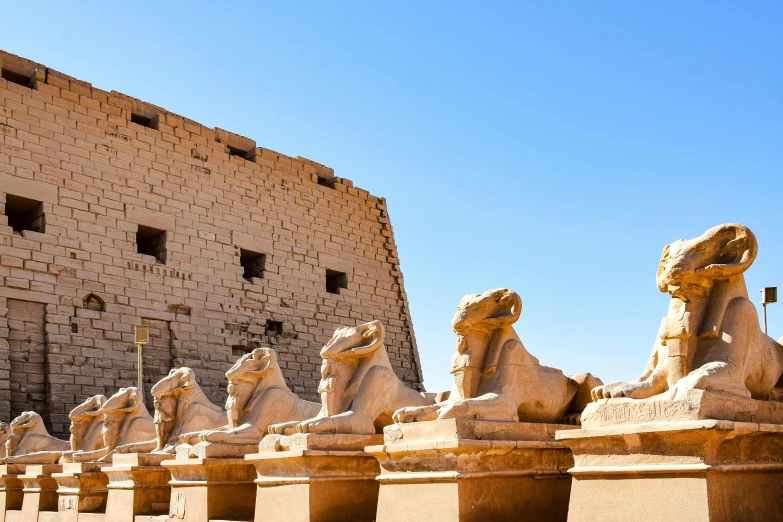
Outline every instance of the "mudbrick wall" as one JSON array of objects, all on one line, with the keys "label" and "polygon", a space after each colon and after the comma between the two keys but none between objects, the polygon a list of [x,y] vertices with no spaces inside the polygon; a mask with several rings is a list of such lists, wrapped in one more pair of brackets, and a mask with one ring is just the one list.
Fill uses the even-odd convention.
[{"label": "mudbrick wall", "polygon": [[27,408],[40,412],[55,435],[68,433],[68,411],[91,394],[113,394],[119,387],[136,385],[135,324],[149,325],[151,340],[143,349],[147,402],[151,385],[174,367],[192,366],[209,398],[220,405],[225,398],[225,372],[239,356],[257,346],[274,346],[289,386],[302,397],[315,400],[320,367],[319,351],[337,327],[379,319],[386,325],[386,345],[395,371],[412,388],[421,389],[422,378],[403,280],[385,201],[334,175],[333,170],[302,157],[294,158],[257,146],[253,140],[216,128],[210,128],[118,92],[107,92],[39,64],[0,51],[0,387],[0,419],[8,421]]}]

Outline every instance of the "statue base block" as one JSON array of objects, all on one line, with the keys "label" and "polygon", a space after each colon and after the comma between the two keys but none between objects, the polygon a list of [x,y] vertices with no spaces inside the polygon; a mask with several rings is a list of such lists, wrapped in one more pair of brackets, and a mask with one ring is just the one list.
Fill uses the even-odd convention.
[{"label": "statue base block", "polygon": [[572,429],[576,426],[547,424],[449,419],[415,423],[395,424],[385,428],[385,444],[366,448],[380,462],[380,490],[377,517],[378,522],[389,522],[403,520],[432,522],[517,521],[566,521],[571,480],[566,471],[573,463],[570,450],[554,440],[556,429]]},{"label": "statue base block", "polygon": [[257,473],[257,488],[255,521],[282,520],[297,522],[326,522],[350,520],[356,522],[375,520],[378,496],[378,484],[376,480],[379,470],[376,459],[364,451],[365,446],[381,443],[383,435],[333,434],[314,434],[267,435],[258,446],[259,453],[245,456],[246,460],[254,465]]},{"label": "statue base block", "polygon": [[559,431],[556,438],[573,451],[575,465],[570,471],[573,477],[568,522],[603,520],[661,522],[675,520],[679,522],[734,522],[775,519],[783,510],[783,425],[733,422],[720,420],[696,420]]},{"label": "statue base block", "polygon": [[57,517],[58,505],[57,483],[51,474],[62,472],[63,465],[49,465],[31,464],[25,466],[25,473],[17,476],[23,483],[23,500],[18,522],[38,522],[40,515],[42,519]]},{"label": "statue base block", "polygon": [[170,459],[170,455],[129,453],[111,455],[112,462],[110,466],[103,467],[101,471],[106,474],[108,481],[107,489],[108,493],[105,512],[107,522],[133,522],[136,516],[168,515],[171,492],[169,482],[171,478],[169,471],[160,464],[165,460]]},{"label": "statue base block", "polygon": [[205,522],[216,520],[249,521],[253,519],[255,507],[255,471],[252,465],[239,458],[214,458],[194,459],[184,460],[167,460],[161,464],[171,472],[171,499],[169,511],[169,522]]},{"label": "statue base block", "polygon": [[8,518],[7,513],[11,512],[16,514],[16,520],[13,522],[17,522],[21,511],[23,499],[23,483],[18,477],[24,473],[25,466],[17,464],[2,464],[0,467],[0,522],[6,522],[6,520],[15,518],[13,514]]},{"label": "statue base block", "polygon": [[82,513],[97,513],[101,514],[105,512],[108,493],[107,487],[108,483],[108,476],[100,470],[109,463],[95,462],[91,463],[65,463],[61,473],[53,473],[52,477],[57,483],[59,522],[76,522]]}]

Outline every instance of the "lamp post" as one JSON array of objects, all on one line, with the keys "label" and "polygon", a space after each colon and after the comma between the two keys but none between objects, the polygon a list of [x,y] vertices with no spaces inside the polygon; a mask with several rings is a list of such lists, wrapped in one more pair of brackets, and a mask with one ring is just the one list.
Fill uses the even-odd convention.
[{"label": "lamp post", "polygon": [[767,325],[767,314],[766,310],[767,304],[777,303],[777,287],[766,287],[761,290],[762,296],[762,300],[764,319],[764,330],[765,334],[768,334]]},{"label": "lamp post", "polygon": [[144,398],[143,373],[143,364],[142,349],[143,345],[149,343],[149,327],[144,325],[135,325],[135,343],[138,349],[138,361],[137,365],[138,371],[138,392],[142,402]]}]

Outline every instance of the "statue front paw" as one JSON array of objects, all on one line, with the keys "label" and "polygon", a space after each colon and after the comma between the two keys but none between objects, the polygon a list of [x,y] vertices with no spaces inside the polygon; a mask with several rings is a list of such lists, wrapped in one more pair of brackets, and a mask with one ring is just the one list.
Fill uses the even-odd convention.
[{"label": "statue front paw", "polygon": [[439,409],[437,417],[439,419],[443,419],[466,418],[470,417],[469,404],[463,401],[453,401],[447,403]]},{"label": "statue front paw", "polygon": [[198,433],[198,442],[226,442],[229,436],[227,432],[220,430],[208,430]]},{"label": "statue front paw", "polygon": [[395,423],[401,423],[422,422],[428,420],[432,420],[436,419],[440,409],[440,405],[428,405],[430,406],[414,407],[408,407],[402,408],[394,412],[392,418]]},{"label": "statue front paw", "polygon": [[297,433],[297,427],[300,421],[295,421],[283,423],[273,424],[268,427],[268,434],[287,435],[291,435]]},{"label": "statue front paw", "polygon": [[330,417],[324,417],[322,418],[312,419],[301,422],[297,425],[297,431],[300,433],[336,433],[336,428],[334,420]]},{"label": "statue front paw", "polygon": [[618,398],[622,397],[635,398],[639,399],[648,397],[650,393],[646,393],[649,388],[645,383],[637,383],[617,382],[606,385],[598,386],[591,391],[591,396],[594,402],[605,398]]}]

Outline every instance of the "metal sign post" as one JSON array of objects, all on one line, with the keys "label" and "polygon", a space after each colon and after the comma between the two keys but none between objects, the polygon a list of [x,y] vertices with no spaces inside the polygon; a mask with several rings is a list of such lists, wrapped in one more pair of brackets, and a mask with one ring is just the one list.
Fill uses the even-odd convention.
[{"label": "metal sign post", "polygon": [[137,365],[138,371],[138,392],[141,400],[143,401],[144,397],[143,374],[143,362],[142,349],[143,345],[149,343],[149,327],[144,325],[135,325],[135,344],[137,345],[138,359]]},{"label": "metal sign post", "polygon": [[777,287],[766,287],[761,289],[762,297],[763,312],[764,318],[764,332],[766,336],[768,334],[767,323],[767,312],[766,310],[767,304],[771,304],[777,302]]}]

